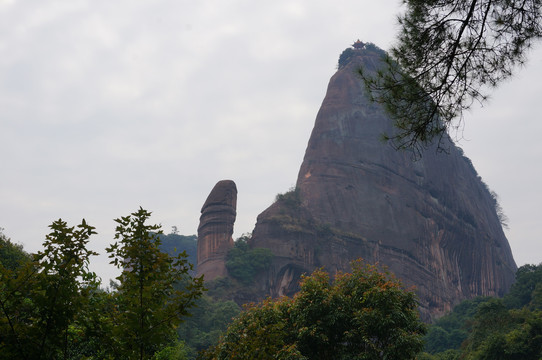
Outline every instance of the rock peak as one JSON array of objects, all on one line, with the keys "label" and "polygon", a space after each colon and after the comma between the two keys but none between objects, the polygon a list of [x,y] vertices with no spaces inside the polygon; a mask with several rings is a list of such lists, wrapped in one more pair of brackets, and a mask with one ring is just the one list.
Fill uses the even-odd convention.
[{"label": "rock peak", "polygon": [[332,77],[314,126],[298,176],[295,195],[299,201],[289,201],[284,196],[259,215],[250,246],[271,249],[274,255],[272,267],[261,280],[262,288],[273,296],[290,295],[296,291],[300,275],[323,265],[330,272],[349,271],[349,261],[358,258],[384,265],[408,286],[416,286],[423,318],[427,320],[442,314],[464,299],[480,296],[502,296],[514,280],[516,265],[495,209],[495,201],[487,187],[480,179],[470,161],[451,141],[448,153],[438,152],[436,148],[426,149],[415,163],[410,153],[394,149],[380,140],[382,133],[393,133],[393,123],[380,104],[371,103],[357,71],[360,65],[372,72],[380,66],[385,52],[366,42],[361,48],[345,50],[341,56],[337,73]]},{"label": "rock peak", "polygon": [[338,69],[340,70],[354,60],[359,65],[361,57],[372,58],[378,63],[387,56],[386,52],[370,42],[366,43],[357,40],[351,47],[347,48],[343,51],[339,57],[338,65]]},{"label": "rock peak", "polygon": [[227,275],[227,270],[225,265],[227,253],[234,246],[232,237],[234,224],[236,217],[237,187],[235,183],[231,180],[222,180],[217,183],[210,193],[201,209],[200,223],[198,229],[198,248],[197,275],[203,275],[206,281],[212,280],[217,277]]}]

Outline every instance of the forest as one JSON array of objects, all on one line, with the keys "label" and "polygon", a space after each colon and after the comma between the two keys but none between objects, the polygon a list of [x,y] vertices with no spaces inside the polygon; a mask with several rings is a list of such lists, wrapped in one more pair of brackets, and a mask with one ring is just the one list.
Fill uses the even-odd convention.
[{"label": "forest", "polygon": [[196,277],[190,262],[195,260],[196,237],[162,233],[160,226],[146,224],[152,213],[141,208],[130,215],[118,218],[114,243],[106,249],[112,262],[122,273],[106,287],[89,268],[91,257],[97,254],[85,247],[96,230],[84,220],[79,225],[71,227],[62,220],[53,222],[43,244],[43,250],[33,254],[26,253],[23,248],[0,232],[0,358],[5,359],[365,359],[539,359],[542,354],[542,265],[524,265],[517,271],[516,282],[504,298],[477,298],[464,301],[432,324],[424,324],[419,320],[416,297],[412,289],[406,291],[393,275],[360,260],[352,262],[352,273],[339,274],[333,279],[322,268],[302,278],[300,292],[292,298],[268,299],[241,309],[232,299],[233,292],[250,289],[256,273],[265,269],[272,255],[267,249],[248,249],[246,235],[237,240],[228,257],[227,267],[232,276],[204,284],[202,278]]}]

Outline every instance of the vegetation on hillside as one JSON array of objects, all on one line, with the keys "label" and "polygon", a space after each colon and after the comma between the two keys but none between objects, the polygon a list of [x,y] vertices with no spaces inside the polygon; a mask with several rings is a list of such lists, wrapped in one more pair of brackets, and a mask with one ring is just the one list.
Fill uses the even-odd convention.
[{"label": "vegetation on hillside", "polygon": [[256,275],[270,266],[273,255],[269,249],[259,248],[250,249],[248,242],[251,236],[245,235],[235,241],[234,246],[228,253],[227,258],[226,265],[229,275],[239,281],[244,285],[249,285],[253,282]]},{"label": "vegetation on hillside", "polygon": [[281,202],[289,208],[293,209],[297,209],[301,204],[301,196],[299,188],[295,187],[291,187],[288,191],[284,193],[280,193],[276,195],[275,200],[277,202]]},{"label": "vegetation on hillside", "polygon": [[356,49],[364,49],[367,51],[366,54],[370,52],[381,57],[383,59],[385,59],[387,55],[386,51],[381,49],[374,44],[369,42],[363,43],[358,41],[353,44],[352,47],[347,48],[340,54],[337,66],[339,70],[346,66],[354,57],[356,53]]},{"label": "vegetation on hillside", "polygon": [[[112,289],[101,289],[99,279],[88,268],[90,258],[96,254],[85,247],[96,230],[84,221],[72,228],[60,219],[53,223],[44,243],[44,249],[36,254],[28,254],[0,232],[0,359],[82,359],[195,359],[200,351],[203,359],[249,358],[274,359],[377,359],[382,358],[435,360],[454,359],[540,359],[542,355],[542,265],[526,265],[517,270],[515,283],[504,298],[477,298],[462,302],[449,313],[426,328],[418,319],[416,299],[412,292],[403,290],[398,282],[389,274],[378,272],[375,267],[359,262],[353,263],[353,273],[339,275],[334,281],[321,269],[302,279],[300,292],[292,298],[269,299],[241,311],[232,296],[251,288],[254,274],[270,259],[270,254],[251,253],[245,236],[237,240],[231,256],[235,277],[218,279],[209,285],[209,295],[203,295],[203,283],[191,276],[184,246],[193,246],[193,237],[162,235],[157,225],[146,225],[150,212],[140,209],[128,216],[117,219],[116,241],[108,250],[113,263],[123,269]],[[173,248],[175,257],[162,251],[164,238],[181,240]]]},{"label": "vegetation on hillside", "polygon": [[302,279],[300,292],[291,298],[284,297],[274,300],[269,299],[257,305],[248,308],[236,318],[218,344],[205,353],[203,359],[412,359],[422,350],[425,327],[418,317],[416,298],[413,292],[403,290],[399,282],[389,274],[377,272],[376,268],[359,261],[352,263],[353,272],[339,274],[332,283],[328,274],[321,269]]},{"label": "vegetation on hillside", "polygon": [[506,359],[539,360],[542,356],[542,264],[537,266],[533,265],[524,265],[517,271],[516,280],[509,293],[503,299],[491,298],[479,298],[465,301],[454,308],[452,312],[436,321],[430,328],[426,337],[425,354],[423,358],[428,360],[453,359]]},{"label": "vegetation on hillside", "polygon": [[220,337],[234,318],[241,312],[241,308],[232,300],[220,299],[216,299],[206,294],[196,301],[194,309],[191,312],[191,316],[186,318],[184,322],[180,324],[178,331],[178,337],[184,342],[187,353],[187,359],[195,359],[198,353],[218,343]]},{"label": "vegetation on hillside", "polygon": [[184,251],[186,254],[186,261],[194,266],[194,270],[193,274],[195,274],[196,267],[197,261],[197,235],[181,235],[177,233],[173,232],[169,234],[159,234],[161,243],[160,249],[165,252],[172,256],[176,256]]}]

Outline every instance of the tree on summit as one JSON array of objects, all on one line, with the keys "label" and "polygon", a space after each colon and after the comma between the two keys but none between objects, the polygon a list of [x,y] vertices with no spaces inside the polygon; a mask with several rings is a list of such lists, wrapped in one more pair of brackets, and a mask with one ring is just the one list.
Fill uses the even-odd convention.
[{"label": "tree on summit", "polygon": [[484,103],[487,99],[489,91],[513,75],[514,71],[526,62],[526,55],[532,44],[542,36],[541,0],[402,0],[407,8],[405,13],[399,16],[400,31],[397,44],[391,49],[386,66],[375,75],[360,71],[374,101],[383,104],[394,120],[397,132],[386,136],[398,148],[413,148],[419,150],[437,139],[439,143],[446,131],[461,124],[463,111],[469,109],[475,102]]}]

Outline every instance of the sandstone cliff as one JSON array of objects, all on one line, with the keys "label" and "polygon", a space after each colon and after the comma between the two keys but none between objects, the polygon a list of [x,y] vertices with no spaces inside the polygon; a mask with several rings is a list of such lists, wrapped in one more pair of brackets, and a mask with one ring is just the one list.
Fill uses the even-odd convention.
[{"label": "sandstone cliff", "polygon": [[236,216],[237,189],[235,183],[230,180],[222,180],[215,185],[204,204],[201,211],[200,223],[198,229],[197,256],[197,275],[204,275],[205,281],[209,281],[219,276],[227,276],[227,270],[225,265],[227,253],[233,246],[233,228]]},{"label": "sandstone cliff", "polygon": [[392,123],[381,106],[370,102],[357,72],[360,65],[370,72],[381,62],[381,51],[371,48],[349,49],[349,58],[331,79],[323,102],[317,117],[299,173],[295,191],[285,194],[259,216],[253,234],[251,246],[271,249],[275,256],[270,271],[260,278],[261,290],[274,296],[294,294],[301,274],[323,266],[329,271],[348,270],[350,260],[361,257],[369,262],[384,264],[408,286],[414,285],[419,296],[422,315],[426,320],[441,314],[463,299],[481,295],[498,296],[505,293],[513,281],[516,266],[495,209],[495,201],[468,159],[451,142],[448,153],[438,152],[436,148],[429,148],[414,162],[410,153],[397,151],[380,140],[381,134],[393,132]]}]

